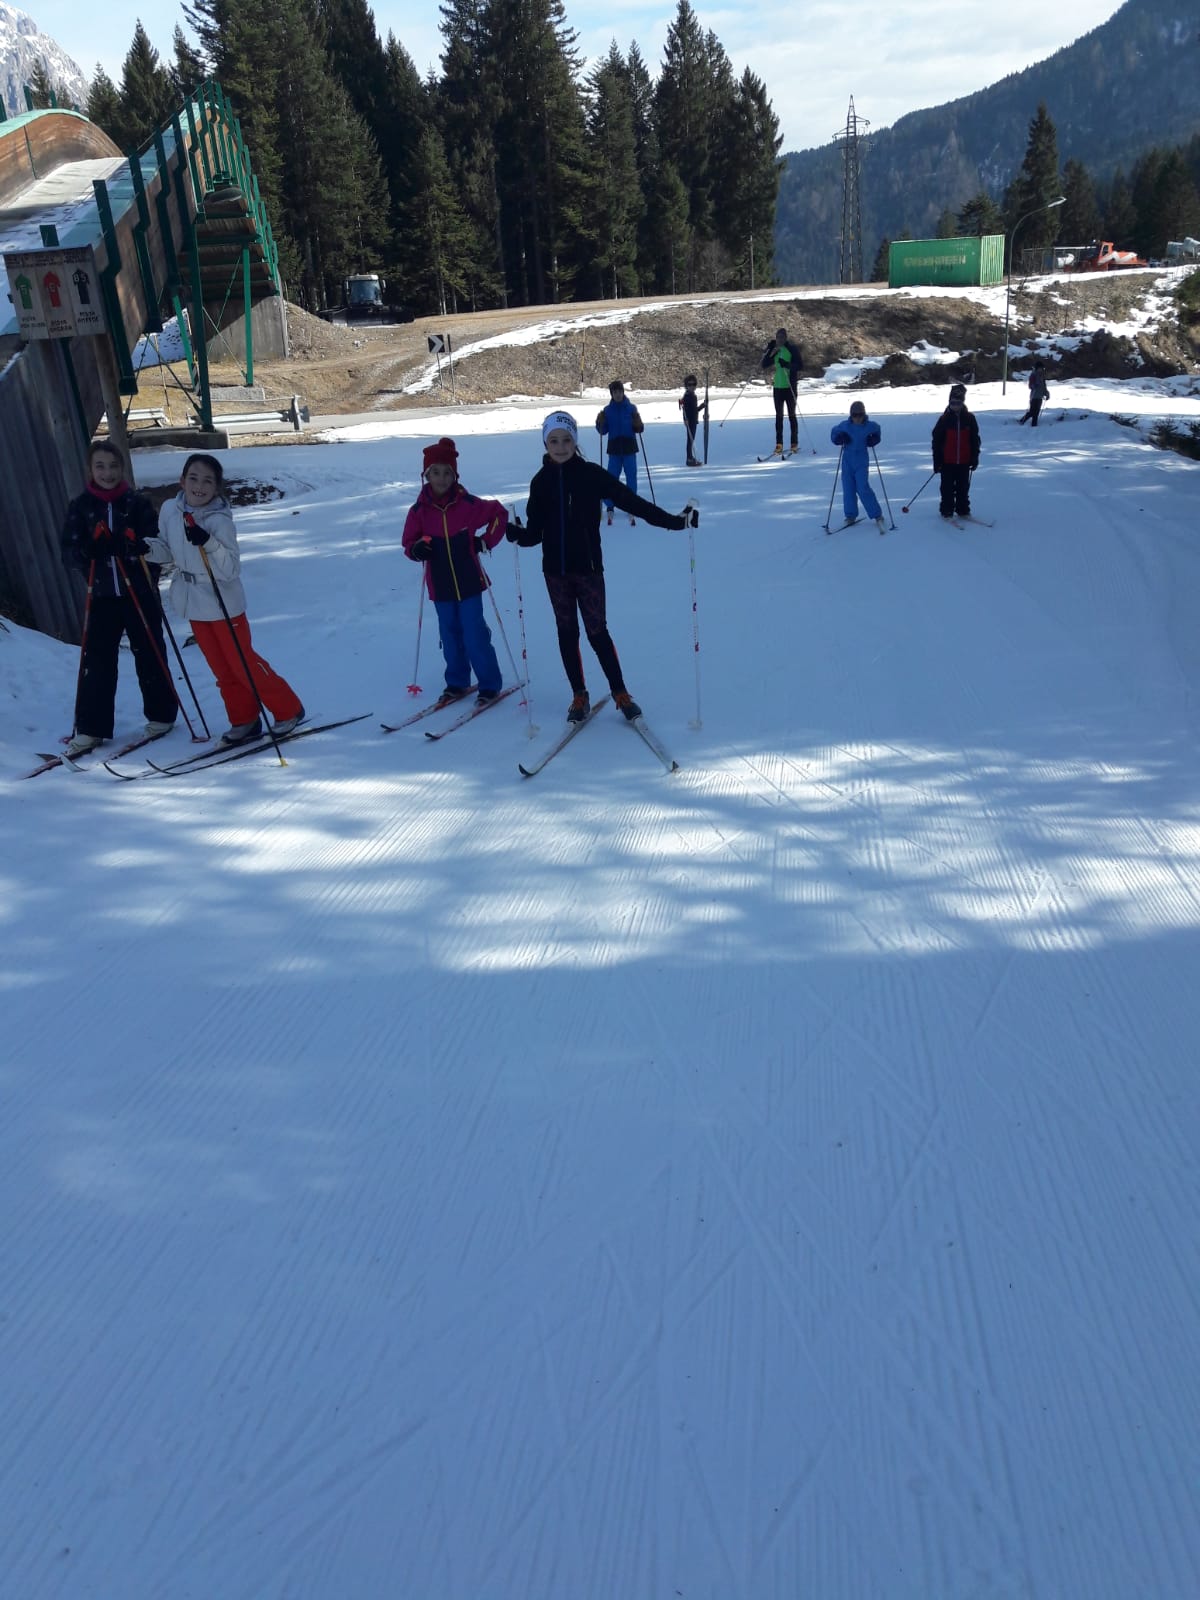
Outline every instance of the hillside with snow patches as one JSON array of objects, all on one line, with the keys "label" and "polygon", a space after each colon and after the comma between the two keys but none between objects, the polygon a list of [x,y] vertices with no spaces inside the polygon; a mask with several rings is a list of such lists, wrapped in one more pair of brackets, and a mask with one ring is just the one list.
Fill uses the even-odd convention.
[{"label": "hillside with snow patches", "polygon": [[[972,389],[984,445],[972,505],[994,527],[944,525],[925,477],[943,386],[869,392],[889,525],[823,532],[841,507],[829,434],[851,397],[810,382],[798,456],[757,466],[773,435],[764,391],[714,396],[709,467],[689,473],[673,395],[647,400],[645,446],[659,503],[702,505],[695,541],[622,521],[604,532],[610,623],[629,685],[681,768],[672,775],[610,709],[531,781],[517,769],[560,731],[568,696],[536,554],[495,551],[493,628],[508,681],[527,656],[530,686],[439,742],[378,728],[433,698],[442,683],[434,623],[398,541],[426,441],[452,433],[467,487],[520,507],[540,458],[540,402],[379,419],[297,446],[230,451],[228,472],[283,492],[237,513],[255,641],[321,720],[371,713],[355,725],[207,772],[122,783],[100,766],[19,778],[70,726],[77,652],[14,627],[0,634],[0,754],[5,1006],[0,1135],[0,1501],[6,1509],[1,1591],[23,1600],[377,1600],[676,1600],[1182,1600],[1200,1591],[1196,1249],[1200,731],[1198,464],[1146,442],[1153,421],[1200,419],[1195,380],[1056,383],[1038,431],[1019,426],[1021,382]],[[117,740],[142,720],[129,656],[123,657]],[[182,452],[138,455],[144,485],[176,479]],[[225,726],[203,660],[185,651],[211,725]],[[188,752],[183,727],[154,749],[163,761]]]}]

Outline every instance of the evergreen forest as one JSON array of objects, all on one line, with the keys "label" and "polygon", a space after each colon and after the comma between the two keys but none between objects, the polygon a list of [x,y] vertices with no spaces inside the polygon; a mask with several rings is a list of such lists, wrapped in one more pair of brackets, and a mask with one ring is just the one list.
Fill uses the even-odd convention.
[{"label": "evergreen forest", "polygon": [[[1151,146],[1135,159],[1128,175],[1120,165],[1104,180],[1096,181],[1084,163],[1074,157],[1060,164],[1057,129],[1045,103],[1039,105],[1030,123],[1024,158],[998,203],[982,187],[959,207],[945,207],[931,236],[943,238],[1005,233],[1008,247],[1019,224],[1013,270],[1046,270],[1046,253],[1053,247],[1087,245],[1091,240],[1106,239],[1149,260],[1163,259],[1169,240],[1200,236],[1200,133],[1179,146]],[[872,281],[887,280],[890,237],[883,237],[867,277]],[[925,237],[902,230],[896,238]]]},{"label": "evergreen forest", "polygon": [[656,73],[632,42],[585,68],[561,0],[443,0],[441,72],[423,79],[399,39],[381,40],[365,0],[185,0],[169,59],[163,60],[139,21],[117,84],[99,67],[91,82],[86,113],[125,150],[140,149],[202,79],[219,79],[239,119],[279,248],[288,297],[313,311],[341,300],[341,280],[351,272],[378,271],[388,276],[392,294],[421,314],[761,285],[774,281],[773,246],[782,136],[764,84],[748,69],[738,75],[715,33],[704,28],[688,0],[679,1]]}]

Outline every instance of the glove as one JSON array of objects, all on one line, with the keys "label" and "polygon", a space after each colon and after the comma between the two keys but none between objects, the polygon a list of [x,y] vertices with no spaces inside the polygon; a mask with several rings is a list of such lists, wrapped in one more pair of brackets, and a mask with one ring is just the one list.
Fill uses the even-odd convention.
[{"label": "glove", "polygon": [[94,527],[90,547],[83,552],[88,559],[102,559],[111,555],[113,546],[110,531],[106,523],[102,521],[97,521]]},{"label": "glove", "polygon": [[604,430],[604,414],[602,410],[597,416],[595,425],[598,432],[603,434]]},{"label": "glove", "polygon": [[848,435],[843,432],[839,432],[832,435],[832,442],[842,447],[849,445],[851,441]]},{"label": "glove", "polygon": [[138,557],[146,556],[149,547],[144,537],[140,536],[133,528],[127,527],[122,530],[126,547],[126,553]]},{"label": "glove", "polygon": [[209,537],[208,532],[198,524],[190,514],[184,513],[184,526],[185,536],[188,542],[197,547],[202,547],[207,544]]},{"label": "glove", "polygon": [[525,526],[520,519],[514,516],[509,519],[506,530],[506,539],[510,542],[516,543],[521,535],[525,532]]},{"label": "glove", "polygon": [[420,562],[429,561],[432,548],[430,541],[426,538],[414,542],[407,552],[410,559]]},{"label": "glove", "polygon": [[683,527],[688,528],[696,528],[699,524],[699,506],[693,501],[689,501],[683,511]]},{"label": "glove", "polygon": [[474,538],[474,547],[477,554],[482,555],[486,553],[488,548],[484,536],[480,534],[476,534]]}]

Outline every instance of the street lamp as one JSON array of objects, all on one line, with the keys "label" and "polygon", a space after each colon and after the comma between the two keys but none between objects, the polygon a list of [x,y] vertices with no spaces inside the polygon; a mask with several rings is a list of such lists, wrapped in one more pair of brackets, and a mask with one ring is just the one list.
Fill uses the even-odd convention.
[{"label": "street lamp", "polygon": [[1017,232],[1024,221],[1043,210],[1053,209],[1066,203],[1066,196],[1061,196],[1036,208],[1020,217],[1014,226],[1010,235],[1006,292],[1005,331],[1002,384],[1002,394],[1006,393],[1008,366],[1009,340],[1009,325],[1012,265],[1015,252],[1015,240]]}]

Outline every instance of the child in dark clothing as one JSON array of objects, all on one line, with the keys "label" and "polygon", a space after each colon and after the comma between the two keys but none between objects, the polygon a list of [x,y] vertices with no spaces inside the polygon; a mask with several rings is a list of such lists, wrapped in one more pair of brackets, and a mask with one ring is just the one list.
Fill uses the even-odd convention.
[{"label": "child in dark clothing", "polygon": [[113,735],[121,636],[127,634],[141,690],[147,736],[157,737],[169,732],[175,723],[179,701],[166,665],[161,606],[157,590],[159,568],[146,566],[143,559],[157,533],[157,516],[152,502],[129,487],[122,452],[112,442],[99,441],[88,452],[89,481],[84,492],[69,505],[60,538],[63,564],[82,573],[89,584],[73,735],[65,750],[68,755],[82,755]]},{"label": "child in dark clothing", "polygon": [[966,389],[961,383],[951,387],[948,405],[932,430],[933,470],[940,475],[941,492],[940,511],[943,518],[950,519],[956,515],[970,516],[970,477],[978,465],[980,450],[980,434],[977,422],[966,406]]},{"label": "child in dark clothing", "polygon": [[707,403],[702,403],[698,400],[697,389],[697,378],[693,373],[684,378],[684,393],[677,402],[682,411],[686,434],[686,466],[697,467],[702,464],[695,454],[695,442],[700,415],[707,410]]},{"label": "child in dark clothing", "polygon": [[578,426],[570,412],[554,412],[545,418],[542,431],[545,454],[542,467],[530,484],[526,524],[511,520],[507,537],[525,547],[542,546],[544,575],[556,621],[560,652],[573,694],[567,720],[584,721],[591,710],[579,647],[579,616],[612,692],[616,707],[631,721],[642,711],[626,689],[617,653],[607,627],[600,525],[602,502],[615,502],[623,510],[660,528],[677,530],[698,524],[698,512],[691,506],[683,515],[673,515],[636,495],[597,464],[588,462],[578,452]]},{"label": "child in dark clothing", "polygon": [[1029,406],[1025,413],[1019,420],[1022,425],[1029,420],[1036,429],[1041,409],[1045,401],[1049,399],[1049,393],[1046,381],[1044,362],[1037,361],[1028,381],[1029,397]]}]

